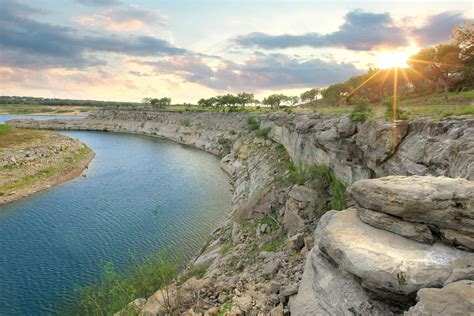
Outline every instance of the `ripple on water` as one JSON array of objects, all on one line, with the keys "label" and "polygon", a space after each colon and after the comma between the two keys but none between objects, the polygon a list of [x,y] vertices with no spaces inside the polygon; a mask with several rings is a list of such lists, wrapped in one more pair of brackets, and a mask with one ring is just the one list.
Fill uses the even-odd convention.
[{"label": "ripple on water", "polygon": [[167,248],[173,256],[188,257],[197,252],[208,236],[225,218],[230,206],[231,195],[227,177],[220,169],[217,158],[203,152],[166,141],[136,136],[89,132],[65,132],[64,134],[77,138],[89,145],[97,155],[87,171],[87,178],[80,177],[55,188],[16,202],[0,207],[0,315],[24,315],[38,310],[37,314],[52,314],[58,302],[73,300],[73,287],[97,279],[104,261],[111,261],[119,267],[124,267],[129,259],[129,251],[141,256]]}]

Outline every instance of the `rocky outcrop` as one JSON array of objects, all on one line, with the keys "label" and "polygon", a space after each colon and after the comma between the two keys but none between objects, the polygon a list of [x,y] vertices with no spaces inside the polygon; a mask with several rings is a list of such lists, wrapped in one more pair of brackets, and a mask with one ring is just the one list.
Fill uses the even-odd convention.
[{"label": "rocky outcrop", "polygon": [[379,179],[363,180],[357,182],[349,188],[348,192],[355,201],[359,209],[359,215],[363,221],[373,226],[391,231],[416,240],[431,243],[433,238],[429,236],[431,232],[429,228],[443,240],[450,244],[464,248],[474,250],[473,244],[474,228],[474,182],[459,178],[455,179],[451,178],[426,176],[425,177],[415,176],[411,177],[391,176]]},{"label": "rocky outcrop", "polygon": [[[442,242],[438,235],[431,233],[438,231],[447,226],[452,227],[451,220],[466,224],[466,219],[472,218],[474,211],[471,200],[474,185],[471,181],[441,177],[396,177],[357,181],[348,190],[355,203],[355,207],[340,212],[332,211],[325,214],[321,219],[315,232],[316,245],[308,258],[298,294],[290,303],[291,313],[299,315],[307,314],[322,315],[339,314],[386,315],[388,310],[398,313],[413,305],[417,292],[420,302],[418,307],[413,308],[413,315],[421,315],[431,308],[434,312],[439,306],[425,307],[426,301],[431,292],[423,289],[446,287],[449,292],[451,283],[461,280],[474,280],[474,252],[454,248]],[[456,310],[452,302],[444,300],[450,310]],[[464,226],[460,223],[457,232],[461,233]],[[444,223],[439,220],[444,212]],[[344,299],[338,298],[342,290]],[[455,207],[460,202],[463,208]]]},{"label": "rocky outcrop", "polygon": [[297,162],[328,165],[344,183],[351,184],[357,180],[395,175],[426,175],[458,177],[474,180],[474,119],[470,117],[445,119],[437,121],[421,119],[394,123],[380,121],[352,122],[348,116],[337,117],[310,113],[300,113],[288,115],[284,113],[275,113],[260,116],[263,128],[270,128],[269,136],[275,141],[284,145],[292,159]]},{"label": "rocky outcrop", "polygon": [[471,315],[474,310],[474,281],[470,280],[464,280],[452,283],[440,289],[436,288],[430,288],[422,289],[418,292],[417,297],[418,302],[415,306],[410,308],[404,315],[408,316],[447,315]]}]

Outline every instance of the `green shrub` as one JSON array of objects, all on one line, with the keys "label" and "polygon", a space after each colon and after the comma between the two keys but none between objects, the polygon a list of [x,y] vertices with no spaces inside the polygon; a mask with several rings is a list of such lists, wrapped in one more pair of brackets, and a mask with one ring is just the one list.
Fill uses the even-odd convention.
[{"label": "green shrub", "polygon": [[235,135],[238,133],[233,129],[232,128],[229,132],[230,135]]},{"label": "green shrub", "polygon": [[265,129],[260,128],[255,131],[255,135],[258,137],[266,139],[268,138],[268,133],[269,135],[270,128],[263,128]]},{"label": "green shrub", "polygon": [[356,122],[360,121],[364,121],[368,119],[372,112],[371,104],[370,104],[369,100],[365,99],[359,99],[355,101],[354,108],[352,111],[350,115],[351,121]]},{"label": "green shrub", "polygon": [[76,290],[78,295],[74,306],[71,307],[63,313],[82,315],[112,315],[126,306],[130,302],[137,298],[150,296],[158,289],[166,291],[167,287],[177,275],[177,269],[176,265],[164,260],[161,255],[154,255],[139,261],[132,259],[133,263],[128,269],[122,272],[118,271],[111,263],[106,263],[103,268],[102,276],[99,282],[82,287]]},{"label": "green shrub", "polygon": [[256,130],[260,128],[260,123],[256,118],[252,116],[247,118],[247,122],[251,131],[252,131]]},{"label": "green shrub", "polygon": [[293,113],[293,109],[289,108],[285,108],[284,111],[285,112],[289,114]]},{"label": "green shrub", "polygon": [[[181,124],[186,127],[190,127],[191,125],[191,123],[189,119],[183,119],[182,121],[181,119]],[[187,108],[186,110],[188,110]]]},{"label": "green shrub", "polygon": [[184,274],[179,277],[179,284],[183,284],[184,283],[189,279],[193,277],[200,278],[202,278],[207,270],[209,266],[209,264],[205,263],[201,264],[198,264],[194,265]]},{"label": "green shrub", "polygon": [[396,108],[396,112],[394,114],[393,107],[393,97],[384,101],[383,103],[385,107],[385,112],[384,116],[385,120],[389,121],[396,120],[406,120],[410,117],[408,117],[408,113],[397,106]]}]

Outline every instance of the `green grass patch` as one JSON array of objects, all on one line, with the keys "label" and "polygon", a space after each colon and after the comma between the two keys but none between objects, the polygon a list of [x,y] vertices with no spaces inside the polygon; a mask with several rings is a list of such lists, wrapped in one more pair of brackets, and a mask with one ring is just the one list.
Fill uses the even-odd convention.
[{"label": "green grass patch", "polygon": [[184,274],[179,277],[179,283],[180,285],[184,283],[189,279],[193,277],[200,278],[202,278],[206,272],[209,266],[209,264],[205,263],[201,264],[194,265]]},{"label": "green grass patch", "polygon": [[261,138],[268,139],[268,135],[270,130],[270,128],[260,128],[256,130],[255,129],[255,134],[256,136]]},{"label": "green grass patch", "polygon": [[102,275],[99,281],[76,289],[77,297],[73,306],[65,308],[64,314],[87,315],[112,315],[126,307],[129,302],[141,297],[148,297],[158,290],[163,290],[165,291],[177,274],[177,265],[165,260],[158,254],[139,260],[131,258],[132,262],[126,270],[120,271],[111,263],[104,264]]},{"label": "green grass patch", "polygon": [[250,130],[253,131],[258,130],[260,127],[260,123],[256,118],[252,116],[247,118],[247,123],[249,127]]},{"label": "green grass patch", "polygon": [[262,246],[259,251],[274,252],[275,252],[279,250],[284,246],[286,238],[286,234],[284,230],[280,229],[279,233],[277,234],[275,238],[270,241]]},{"label": "green grass patch", "polygon": [[233,248],[234,246],[230,243],[223,245],[219,252],[220,255],[223,256],[227,255]]}]

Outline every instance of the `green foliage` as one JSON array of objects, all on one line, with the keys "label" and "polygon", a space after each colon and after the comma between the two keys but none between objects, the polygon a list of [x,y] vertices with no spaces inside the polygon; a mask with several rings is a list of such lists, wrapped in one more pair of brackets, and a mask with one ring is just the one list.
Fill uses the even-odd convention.
[{"label": "green foliage", "polygon": [[224,256],[230,252],[233,248],[233,245],[230,243],[223,245],[219,252],[220,255]]},{"label": "green foliage", "polygon": [[229,134],[232,135],[236,135],[237,133],[234,129],[230,129],[232,130],[229,130]]},{"label": "green foliage", "polygon": [[396,108],[396,110],[394,114],[393,107],[393,98],[390,98],[385,101],[384,102],[385,108],[385,112],[384,116],[385,120],[389,121],[396,120],[407,120],[408,118],[408,113],[400,108],[399,104]]},{"label": "green foliage", "polygon": [[260,123],[256,118],[252,116],[247,118],[247,122],[249,126],[249,129],[252,131],[256,130],[260,128]]},{"label": "green foliage", "polygon": [[285,112],[289,114],[293,113],[293,109],[289,108],[285,108],[284,111]]},{"label": "green foliage", "polygon": [[224,150],[226,150],[230,149],[230,140],[226,138],[222,137],[218,139],[218,143],[221,145]]},{"label": "green foliage", "polygon": [[258,137],[266,139],[268,138],[268,133],[269,135],[270,128],[260,128],[255,131],[255,135]]},{"label": "green foliage", "polygon": [[4,124],[0,124],[0,135],[5,135],[11,131],[11,127],[8,125]]},{"label": "green foliage", "polygon": [[230,315],[231,309],[232,311],[232,306],[231,302],[226,302],[220,309],[218,316],[226,316]]},{"label": "green foliage", "polygon": [[206,272],[209,266],[209,264],[205,263],[201,264],[198,264],[194,265],[184,274],[179,277],[179,284],[183,284],[184,283],[189,279],[193,277],[200,278],[202,278]]},{"label": "green foliage", "polygon": [[355,122],[360,121],[364,121],[371,115],[372,111],[370,101],[367,99],[358,99],[354,105],[354,108],[350,116],[352,121]]},{"label": "green foliage", "polygon": [[154,293],[157,289],[166,290],[168,286],[177,274],[177,270],[176,265],[164,260],[160,255],[154,255],[141,260],[136,260],[132,258],[132,263],[128,269],[124,271],[117,270],[112,263],[106,263],[103,268],[103,272],[99,282],[76,289],[78,297],[74,305],[66,314],[91,315],[112,315],[116,312],[121,310],[130,302],[139,297],[147,297]]},{"label": "green foliage", "polygon": [[182,121],[181,119],[181,124],[186,127],[190,127],[191,125],[191,121],[188,119],[183,119]]},{"label": "green foliage", "polygon": [[263,245],[260,249],[260,251],[273,252],[280,250],[283,246],[285,242],[286,238],[286,234],[284,230],[280,229],[279,233],[269,242]]}]

